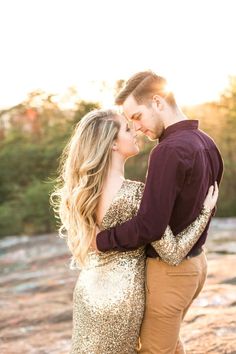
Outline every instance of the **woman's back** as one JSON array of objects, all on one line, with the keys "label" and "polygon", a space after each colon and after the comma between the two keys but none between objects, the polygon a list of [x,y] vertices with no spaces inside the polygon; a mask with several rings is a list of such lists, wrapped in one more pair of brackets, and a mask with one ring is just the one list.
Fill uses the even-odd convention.
[{"label": "woman's back", "polygon": [[[71,353],[109,354],[116,353],[116,354],[135,353],[138,342],[139,331],[143,315],[144,303],[144,268],[145,260],[144,247],[137,250],[123,253],[114,251],[105,253],[90,252],[87,258],[86,264],[82,269],[74,291],[73,332],[72,349]],[[144,186],[142,183],[128,180],[124,180],[120,188],[113,198],[101,222],[101,228],[106,229],[122,223],[136,215],[141,199]]]},{"label": "woman's back", "polygon": [[117,196],[118,193],[123,186],[123,183],[126,181],[119,176],[118,176],[114,178],[111,177],[104,182],[103,187],[102,193],[98,201],[98,203],[96,213],[96,217],[97,225],[99,225],[99,228],[102,228],[102,224],[104,217],[111,205],[113,201]]}]

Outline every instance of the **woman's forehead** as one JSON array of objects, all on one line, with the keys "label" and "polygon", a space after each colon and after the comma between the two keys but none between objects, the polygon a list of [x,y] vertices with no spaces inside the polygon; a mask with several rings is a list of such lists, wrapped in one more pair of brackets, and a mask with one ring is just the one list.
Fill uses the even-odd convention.
[{"label": "woman's forehead", "polygon": [[126,125],[128,122],[128,121],[124,115],[123,114],[119,114],[118,117],[119,120],[122,125]]}]

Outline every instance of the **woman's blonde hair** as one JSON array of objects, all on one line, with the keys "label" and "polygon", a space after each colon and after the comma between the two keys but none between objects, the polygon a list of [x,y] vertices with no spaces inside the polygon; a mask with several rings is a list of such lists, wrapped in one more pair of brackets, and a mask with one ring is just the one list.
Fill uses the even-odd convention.
[{"label": "woman's blonde hair", "polygon": [[94,110],[84,116],[77,125],[71,138],[64,150],[61,157],[60,163],[58,183],[54,191],[50,196],[50,200],[55,212],[61,223],[59,230],[59,235],[64,238],[66,237],[68,246],[72,254],[72,264],[77,261],[80,266],[84,264],[94,235],[96,224],[96,211],[99,198],[102,192],[103,184],[107,174],[110,165],[112,153],[112,145],[118,134],[120,128],[120,124],[117,118],[117,112],[110,110]]}]

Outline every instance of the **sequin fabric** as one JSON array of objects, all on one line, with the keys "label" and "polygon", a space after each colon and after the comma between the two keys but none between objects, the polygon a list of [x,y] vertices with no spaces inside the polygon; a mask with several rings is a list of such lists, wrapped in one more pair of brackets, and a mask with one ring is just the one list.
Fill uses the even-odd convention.
[{"label": "sequin fabric", "polygon": [[[138,250],[125,252],[90,253],[86,265],[81,271],[74,291],[73,300],[73,324],[72,347],[71,353],[90,354],[130,354],[137,353],[138,340],[141,322],[143,317],[145,296],[144,287],[144,277],[145,257],[144,248],[139,248]],[[109,228],[126,221],[136,215],[140,201],[140,183],[127,180],[125,180],[112,202],[104,217],[101,225],[103,229]]]},{"label": "sequin fabric", "polygon": [[174,236],[169,226],[166,227],[165,233],[163,238],[158,241],[152,242],[152,245],[159,255],[163,260],[171,265],[176,266],[182,261],[192,248],[197,241],[204,230],[208,222],[211,215],[211,210],[203,207],[198,217],[186,228],[181,232],[178,235]]},{"label": "sequin fabric", "polygon": [[[132,354],[137,352],[139,333],[143,315],[145,302],[144,279],[145,257],[144,246],[134,251],[120,252],[112,251],[104,253],[90,252],[86,264],[82,269],[75,287],[73,297],[73,323],[72,346],[70,354]],[[189,235],[184,232],[174,237],[169,227],[160,241],[155,241],[153,245],[164,260],[173,265],[178,264],[186,255],[199,237],[207,222],[210,214],[203,210],[194,226],[188,228]],[[122,223],[135,216],[139,207],[144,188],[143,183],[129,180],[125,180],[112,202],[103,219],[101,229],[110,228]]]}]

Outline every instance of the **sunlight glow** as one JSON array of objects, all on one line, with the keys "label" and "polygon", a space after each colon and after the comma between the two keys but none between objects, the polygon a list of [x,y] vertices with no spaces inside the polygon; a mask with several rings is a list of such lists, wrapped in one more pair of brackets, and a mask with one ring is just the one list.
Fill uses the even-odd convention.
[{"label": "sunlight glow", "polygon": [[82,98],[100,101],[107,106],[113,102],[115,80],[128,79],[134,72],[150,69],[167,78],[180,104],[189,104],[216,99],[228,84],[228,75],[236,75],[236,48],[233,43],[236,26],[234,16],[235,0],[196,1],[192,0],[165,1],[147,0],[145,4],[129,0],[111,1],[107,0],[93,1],[64,0],[56,1],[9,0],[0,4],[1,21],[0,27],[1,52],[0,75],[0,108],[20,103],[29,92],[39,88],[48,92],[64,94],[68,87],[75,86]]}]

